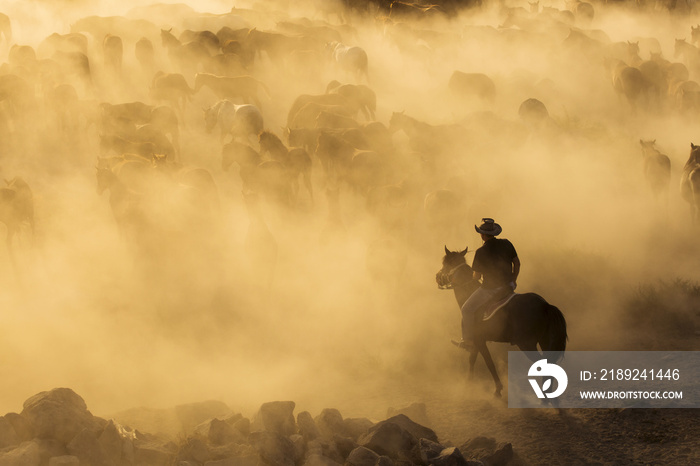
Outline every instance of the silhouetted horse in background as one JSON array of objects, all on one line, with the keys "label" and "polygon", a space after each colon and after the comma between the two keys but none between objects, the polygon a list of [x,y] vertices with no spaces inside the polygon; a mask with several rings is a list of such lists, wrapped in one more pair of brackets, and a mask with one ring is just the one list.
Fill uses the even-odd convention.
[{"label": "silhouetted horse in background", "polygon": [[[503,386],[500,380],[486,342],[506,342],[517,346],[523,351],[537,351],[537,344],[544,351],[559,353],[549,362],[556,362],[563,357],[568,337],[565,318],[559,309],[548,303],[540,296],[534,293],[515,294],[516,295],[487,320],[481,320],[474,323],[474,347],[469,356],[469,376],[473,376],[474,367],[478,354],[481,353],[496,385],[495,397],[500,397]],[[465,302],[480,285],[473,277],[473,269],[466,263],[465,256],[468,251],[449,251],[446,246],[442,269],[436,275],[436,281],[440,289],[453,289],[457,301],[461,309]]]}]

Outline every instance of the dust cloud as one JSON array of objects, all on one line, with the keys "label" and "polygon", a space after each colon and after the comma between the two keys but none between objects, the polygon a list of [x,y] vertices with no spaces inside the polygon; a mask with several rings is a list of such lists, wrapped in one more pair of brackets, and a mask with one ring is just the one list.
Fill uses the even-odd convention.
[{"label": "dust cloud", "polygon": [[[293,207],[282,207],[263,194],[247,209],[239,166],[222,171],[222,146],[217,129],[207,134],[202,111],[220,100],[207,86],[192,95],[178,114],[181,164],[206,169],[215,182],[218,203],[180,186],[133,192],[125,208],[141,216],[133,231],[120,232],[110,205],[110,190],[97,193],[97,157],[122,154],[102,151],[100,103],[142,102],[164,106],[149,90],[155,72],[181,72],[162,45],[159,29],[171,29],[175,36],[213,20],[203,13],[228,14],[232,3],[213,0],[151,10],[136,2],[41,1],[3,2],[3,12],[11,18],[14,44],[32,46],[38,60],[48,60],[55,51],[43,41],[53,33],[80,32],[80,18],[123,15],[131,21],[116,31],[86,28],[89,81],[72,65],[61,61],[56,70],[37,71],[25,63],[12,62],[9,44],[1,42],[2,75],[20,75],[30,88],[31,102],[0,101],[0,175],[9,180],[18,175],[28,183],[34,195],[35,233],[23,224],[10,251],[0,247],[0,412],[19,411],[23,400],[38,392],[65,385],[83,396],[94,414],[107,414],[136,406],[161,407],[216,398],[248,414],[265,401],[288,399],[313,412],[332,405],[347,415],[381,416],[391,402],[413,401],[427,390],[472,390],[475,397],[488,396],[491,382],[463,385],[464,356],[448,342],[459,335],[459,311],[451,292],[437,290],[434,278],[445,247],[475,250],[481,243],[472,226],[486,216],[495,218],[523,261],[518,291],[535,291],[562,310],[569,324],[569,349],[697,349],[693,333],[672,341],[652,330],[634,347],[622,314],[639,287],[677,279],[699,281],[697,231],[678,189],[681,171],[697,135],[700,107],[679,108],[677,96],[633,104],[615,91],[608,58],[620,56],[610,44],[639,41],[642,61],[655,51],[674,63],[674,39],[687,38],[700,17],[600,3],[591,22],[505,25],[509,18],[505,8],[490,4],[449,16],[394,20],[381,11],[340,16],[319,7],[336,2],[235,2],[241,23],[261,31],[274,31],[280,22],[307,18],[340,33],[343,43],[360,46],[368,53],[368,81],[334,66],[325,55],[321,61],[276,60],[262,52],[245,70],[270,89],[259,98],[265,128],[288,142],[283,132],[293,100],[301,94],[323,95],[330,80],[369,86],[377,96],[376,120],[388,128],[395,111],[441,129],[417,141],[401,129],[391,134],[392,149],[382,154],[384,171],[375,186],[397,186],[399,199],[382,198],[370,209],[370,191],[325,177],[319,159],[313,158],[313,199],[301,182]],[[673,163],[668,201],[654,198],[643,177],[640,139],[653,140]],[[447,84],[455,71],[486,74],[496,87],[493,98],[452,92]],[[111,69],[101,46],[105,33],[120,35],[123,41],[122,71]],[[449,190],[454,198],[435,215],[425,211],[424,198],[435,190]],[[519,116],[520,104],[531,97],[543,102],[549,115],[540,120]],[[153,42],[154,54],[150,69],[137,61],[134,44],[143,36]],[[52,100],[52,90],[62,83],[74,87],[78,100]],[[597,43],[568,41],[572,28],[600,38]],[[508,344],[491,344],[503,374]],[[540,1],[540,7],[565,9],[563,2]],[[182,72],[190,88],[198,67]],[[691,81],[700,72],[689,65]]]}]

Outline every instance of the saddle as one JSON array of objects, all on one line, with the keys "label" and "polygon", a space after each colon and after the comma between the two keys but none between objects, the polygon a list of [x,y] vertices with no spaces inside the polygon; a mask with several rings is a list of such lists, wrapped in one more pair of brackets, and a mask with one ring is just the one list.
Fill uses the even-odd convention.
[{"label": "saddle", "polygon": [[503,287],[506,289],[495,296],[493,301],[486,303],[480,312],[482,316],[480,320],[482,322],[488,321],[514,297],[518,294],[512,291],[511,287]]}]

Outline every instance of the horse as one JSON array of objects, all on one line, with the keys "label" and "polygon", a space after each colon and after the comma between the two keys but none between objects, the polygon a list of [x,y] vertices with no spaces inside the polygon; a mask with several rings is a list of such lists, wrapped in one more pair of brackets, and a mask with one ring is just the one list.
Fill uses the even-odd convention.
[{"label": "horse", "polygon": [[495,85],[492,79],[483,73],[466,73],[458,71],[454,71],[448,82],[448,89],[455,95],[462,98],[468,98],[475,97],[489,103],[493,103],[495,99],[496,91]]},{"label": "horse", "polygon": [[305,148],[300,147],[288,149],[277,135],[269,131],[263,131],[259,134],[260,154],[263,155],[269,153],[272,160],[282,163],[288,173],[291,189],[292,197],[295,198],[299,190],[299,184],[298,179],[301,174],[306,188],[309,193],[312,204],[313,202],[313,190],[311,182],[311,177],[312,161]]},{"label": "horse", "polygon": [[[568,339],[566,321],[562,312],[535,293],[513,294],[502,308],[491,314],[488,319],[474,323],[474,346],[469,355],[469,377],[473,377],[474,367],[478,354],[482,355],[496,385],[495,396],[500,397],[503,386],[500,380],[492,358],[487,346],[488,341],[509,343],[517,346],[521,351],[537,352],[537,344],[543,352],[552,352],[551,362],[556,362],[563,357]],[[442,262],[443,266],[436,274],[436,281],[439,289],[453,289],[460,310],[466,301],[479,286],[479,282],[473,278],[473,269],[466,263],[465,256],[468,251],[450,251],[445,245],[445,255]],[[535,362],[541,358],[533,356],[527,356]]]},{"label": "horse", "polygon": [[365,50],[357,46],[348,46],[336,41],[332,41],[326,44],[326,52],[335,64],[345,71],[355,75],[358,81],[364,77],[367,82],[369,82],[368,71],[368,58]]},{"label": "horse", "polygon": [[681,176],[680,187],[681,195],[684,200],[690,204],[691,219],[694,226],[700,219],[700,146],[694,145],[691,141],[691,150],[689,158],[685,165]]},{"label": "horse", "polygon": [[668,156],[660,152],[655,146],[655,140],[645,141],[640,139],[640,144],[642,148],[642,153],[644,157],[644,165],[643,167],[645,178],[652,192],[654,197],[658,199],[661,195],[667,202],[670,183],[671,171],[671,162]]},{"label": "horse", "polygon": [[102,46],[103,46],[104,63],[105,67],[118,74],[121,73],[123,56],[123,42],[120,36],[109,34],[104,37]]},{"label": "horse", "polygon": [[195,91],[188,84],[184,76],[179,73],[168,73],[158,72],[154,77],[149,91],[152,98],[157,101],[166,101],[175,109],[180,113],[180,117],[184,122],[184,110],[186,102],[190,100]]},{"label": "horse", "polygon": [[252,135],[258,136],[263,131],[263,118],[261,112],[256,106],[249,104],[237,105],[225,99],[218,102],[211,107],[204,109],[204,113],[205,125],[208,132],[218,125],[220,129],[220,140],[222,143],[227,135],[231,134],[234,140],[240,138],[247,139]]},{"label": "horse", "polygon": [[6,47],[12,43],[12,28],[10,18],[6,15],[0,12],[0,33],[4,38]]},{"label": "horse", "polygon": [[200,65],[204,63],[210,56],[209,50],[205,44],[199,41],[195,40],[184,44],[171,33],[172,28],[168,30],[161,29],[161,36],[162,44],[168,51],[168,56],[172,63],[178,67],[180,71],[185,72],[197,71]]},{"label": "horse", "polygon": [[327,94],[337,94],[345,97],[352,108],[362,112],[366,120],[371,121],[375,119],[376,105],[376,94],[372,89],[365,85],[343,84],[335,80],[328,84],[326,91]]},{"label": "horse", "polygon": [[261,108],[261,103],[258,97],[258,89],[262,88],[266,95],[270,98],[270,92],[267,86],[262,82],[250,76],[240,76],[234,77],[222,76],[218,76],[208,73],[195,73],[195,81],[194,92],[198,92],[204,86],[210,88],[219,99],[240,99],[247,103],[251,101],[259,108]]},{"label": "horse", "polygon": [[15,177],[11,180],[6,180],[6,187],[0,188],[0,222],[6,225],[6,243],[9,255],[14,264],[14,257],[12,247],[13,240],[23,224],[28,224],[31,230],[32,242],[34,237],[34,203],[32,191],[28,184],[21,177]]}]

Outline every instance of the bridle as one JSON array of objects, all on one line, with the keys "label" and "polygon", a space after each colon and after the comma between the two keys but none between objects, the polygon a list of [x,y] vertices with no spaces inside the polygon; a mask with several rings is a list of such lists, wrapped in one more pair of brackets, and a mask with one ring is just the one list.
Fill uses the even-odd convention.
[{"label": "bridle", "polygon": [[466,262],[458,265],[446,272],[442,270],[439,271],[436,276],[436,280],[438,284],[439,289],[453,289],[452,279],[456,271],[463,267],[467,266]]}]

